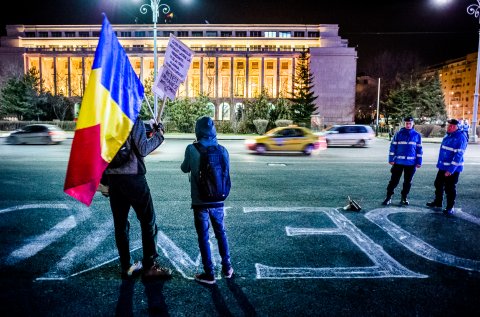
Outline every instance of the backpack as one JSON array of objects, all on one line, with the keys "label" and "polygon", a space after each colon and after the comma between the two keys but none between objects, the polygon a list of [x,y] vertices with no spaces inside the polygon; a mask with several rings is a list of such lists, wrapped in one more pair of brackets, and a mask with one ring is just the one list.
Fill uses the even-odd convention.
[{"label": "backpack", "polygon": [[126,163],[130,160],[130,155],[132,151],[132,148],[129,141],[130,139],[129,137],[125,142],[120,148],[110,163],[109,162],[108,168],[116,168],[120,167]]},{"label": "backpack", "polygon": [[193,143],[193,144],[200,154],[199,177],[199,184],[198,188],[200,196],[200,199],[206,202],[214,202],[223,201],[228,197],[231,187],[231,183],[228,164],[223,154],[223,146],[219,145],[215,145],[206,147],[198,143]]}]

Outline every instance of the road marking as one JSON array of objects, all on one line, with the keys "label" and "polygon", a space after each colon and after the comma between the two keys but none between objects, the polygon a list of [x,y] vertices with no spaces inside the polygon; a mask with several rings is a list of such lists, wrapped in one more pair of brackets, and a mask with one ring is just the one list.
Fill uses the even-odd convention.
[{"label": "road marking", "polygon": [[102,224],[102,226],[88,235],[81,243],[73,248],[58,262],[53,270],[51,270],[35,280],[63,280],[69,276],[75,264],[84,261],[113,231],[113,225],[111,220]]},{"label": "road marking", "polygon": [[[454,255],[441,251],[403,229],[389,220],[387,216],[397,213],[436,213],[432,211],[419,210],[401,207],[403,208],[383,208],[372,210],[365,214],[365,217],[387,232],[392,238],[403,245],[412,252],[426,259],[444,264],[446,265],[473,271],[480,271],[480,261],[458,257]],[[462,218],[468,221],[478,224],[480,223],[478,218],[461,212]]]},{"label": "road marking", "polygon": [[[197,256],[195,262],[191,259],[187,253],[176,245],[166,234],[161,231],[158,231],[157,239],[159,248],[161,249],[166,258],[168,258],[177,271],[185,278],[189,279],[193,279],[195,274],[201,272],[203,269],[203,267],[199,269],[201,265],[201,257],[200,252]],[[215,266],[221,263],[221,258],[219,254],[217,245],[215,243],[211,243],[211,239],[209,240],[210,245],[213,265]],[[209,233],[210,239],[213,235],[210,227]],[[218,271],[216,278],[221,278],[220,274]]]},{"label": "road marking", "polygon": [[28,209],[38,209],[42,208],[49,209],[70,209],[70,207],[65,204],[31,204],[27,205],[21,205],[8,208],[0,210],[0,214],[8,212],[13,211]]},{"label": "road marking", "polygon": [[350,239],[358,248],[364,252],[375,265],[367,267],[333,267],[322,268],[300,267],[278,267],[270,266],[259,263],[255,264],[257,279],[264,279],[310,278],[390,278],[394,277],[399,278],[425,278],[429,276],[420,274],[407,269],[385,252],[382,247],[375,243],[343,215],[337,210],[333,208],[319,207],[244,207],[244,213],[257,212],[299,212],[322,213],[326,214],[333,222],[337,226],[334,228],[297,228],[290,226],[286,227],[287,236],[312,235],[343,235]]},{"label": "road marking", "polygon": [[20,261],[35,255],[46,247],[60,238],[72,229],[77,225],[74,216],[70,216],[55,226],[44,234],[38,236],[32,239],[32,241],[20,248],[14,251],[7,257],[6,262],[7,265],[14,265]]}]

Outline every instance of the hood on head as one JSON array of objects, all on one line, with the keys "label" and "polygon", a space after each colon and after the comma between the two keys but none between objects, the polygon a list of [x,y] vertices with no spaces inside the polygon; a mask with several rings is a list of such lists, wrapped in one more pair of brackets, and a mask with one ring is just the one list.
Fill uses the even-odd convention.
[{"label": "hood on head", "polygon": [[204,116],[199,118],[196,122],[195,128],[195,132],[197,140],[204,139],[212,139],[216,138],[216,129],[214,123],[214,122],[210,117]]}]

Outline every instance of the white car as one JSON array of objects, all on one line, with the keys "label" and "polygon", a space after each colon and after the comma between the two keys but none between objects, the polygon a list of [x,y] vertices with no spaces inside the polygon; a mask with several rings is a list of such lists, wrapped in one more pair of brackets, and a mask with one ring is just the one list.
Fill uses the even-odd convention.
[{"label": "white car", "polygon": [[363,147],[367,146],[373,142],[375,138],[375,133],[371,127],[367,125],[353,125],[335,125],[330,128],[322,133],[326,138],[327,144],[328,146],[337,145],[346,145]]}]

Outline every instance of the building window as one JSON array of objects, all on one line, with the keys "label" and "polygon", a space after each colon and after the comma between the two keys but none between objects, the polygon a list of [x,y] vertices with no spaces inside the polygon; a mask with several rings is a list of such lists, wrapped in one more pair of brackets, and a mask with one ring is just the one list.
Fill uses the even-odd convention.
[{"label": "building window", "polygon": [[62,36],[62,32],[54,31],[56,32],[51,32],[51,36],[54,37],[60,37]]},{"label": "building window", "polygon": [[259,63],[257,62],[252,62],[251,67],[252,65],[252,70],[256,70],[259,69]]},{"label": "building window", "polygon": [[272,31],[268,31],[264,33],[264,37],[271,38],[273,38],[277,36],[276,32]]},{"label": "building window", "polygon": [[244,63],[242,62],[237,62],[237,69],[243,70],[244,68]]},{"label": "building window", "polygon": [[170,37],[170,34],[174,34],[174,31],[163,31],[163,37]]},{"label": "building window", "polygon": [[229,69],[230,68],[229,63],[230,62],[224,61],[222,63],[221,70]]},{"label": "building window", "polygon": [[65,32],[65,37],[75,37],[75,32]]},{"label": "building window", "polygon": [[274,45],[265,45],[265,51],[276,51],[276,46]]},{"label": "building window", "polygon": [[291,36],[291,32],[289,31],[280,31],[279,33],[279,37],[282,38],[290,38]]},{"label": "building window", "polygon": [[289,63],[287,62],[281,62],[281,69],[284,70],[288,70]]},{"label": "building window", "polygon": [[260,31],[250,31],[250,37],[260,37],[262,36],[262,32]]},{"label": "building window", "polygon": [[251,45],[250,47],[250,51],[261,51],[261,45]]},{"label": "building window", "polygon": [[294,33],[294,37],[305,37],[305,32],[301,31],[295,31]]},{"label": "building window", "polygon": [[231,46],[229,45],[220,45],[220,50],[223,51],[231,51]]},{"label": "building window", "polygon": [[188,37],[188,31],[178,31],[177,34],[178,37]]},{"label": "building window", "polygon": [[135,37],[145,37],[146,35],[145,31],[135,31]]},{"label": "building window", "polygon": [[215,67],[215,63],[213,62],[207,62],[207,69],[214,69]]},{"label": "building window", "polygon": [[308,37],[312,38],[313,37],[320,37],[320,32],[316,32],[310,31],[308,33]]},{"label": "building window", "polygon": [[232,37],[232,31],[221,31],[221,37]]},{"label": "building window", "polygon": [[131,32],[129,31],[121,31],[120,33],[120,37],[131,37]]},{"label": "building window", "polygon": [[200,64],[199,61],[195,61],[191,64],[193,64],[192,67],[194,69],[198,69],[200,68]]},{"label": "building window", "polygon": [[192,31],[192,37],[203,37],[203,31]]},{"label": "building window", "polygon": [[274,69],[274,65],[273,61],[268,61],[266,64],[266,69],[268,70],[272,70]]},{"label": "building window", "polygon": [[236,36],[237,37],[247,37],[247,32],[245,31],[237,31],[235,32]]},{"label": "building window", "polygon": [[234,50],[235,51],[246,51],[246,46],[244,45],[235,45]]},{"label": "building window", "polygon": [[79,33],[79,37],[89,37],[89,32],[84,31],[80,31]]},{"label": "building window", "polygon": [[25,37],[30,38],[31,38],[35,37],[35,32],[25,32]]},{"label": "building window", "polygon": [[217,37],[218,35],[217,31],[206,31],[206,36],[209,37]]}]

